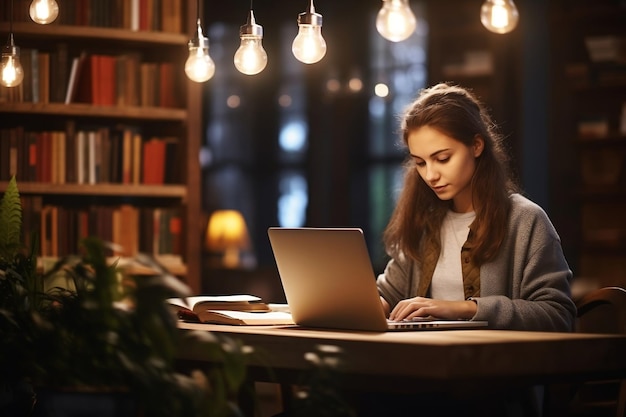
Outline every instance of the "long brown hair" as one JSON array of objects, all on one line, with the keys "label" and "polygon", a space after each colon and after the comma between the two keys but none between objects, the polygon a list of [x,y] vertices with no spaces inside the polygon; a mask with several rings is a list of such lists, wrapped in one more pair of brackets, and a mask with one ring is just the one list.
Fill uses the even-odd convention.
[{"label": "long brown hair", "polygon": [[[484,149],[476,161],[476,167],[472,180],[472,197],[476,218],[473,225],[474,263],[480,265],[492,259],[497,253],[505,237],[510,204],[509,195],[518,190],[510,176],[507,156],[502,144],[503,140],[485,107],[469,90],[451,84],[438,84],[430,88],[422,90],[417,98],[404,113],[401,125],[403,145],[408,148],[408,137],[411,132],[423,126],[432,127],[468,146],[472,146],[477,136],[484,140]],[[404,165],[404,184],[394,211],[384,233],[383,239],[390,256],[396,256],[401,253],[419,262],[422,258],[424,245],[431,245],[441,250],[440,229],[444,218],[451,205],[451,201],[441,201],[419,175],[412,160],[408,157]]]}]

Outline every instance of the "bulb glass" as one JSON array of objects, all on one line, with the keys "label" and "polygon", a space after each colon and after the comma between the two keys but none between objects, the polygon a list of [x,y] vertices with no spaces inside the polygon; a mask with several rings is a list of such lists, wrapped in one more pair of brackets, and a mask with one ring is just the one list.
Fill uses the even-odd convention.
[{"label": "bulb glass", "polygon": [[512,31],[517,25],[519,18],[519,14],[517,8],[512,0],[486,0],[481,7],[481,22],[489,31],[500,34],[504,34]]},{"label": "bulb glass", "polygon": [[325,56],[327,48],[326,43],[321,33],[321,26],[305,24],[300,24],[298,34],[294,40],[292,46],[292,51],[295,57],[300,61],[307,64],[315,63],[321,60]]},{"label": "bulb glass", "polygon": [[33,21],[39,24],[48,24],[56,20],[58,16],[59,12],[59,8],[57,2],[54,0],[33,0],[29,8],[29,15]]},{"label": "bulb glass", "polygon": [[202,48],[195,46],[189,46],[189,56],[185,64],[185,72],[189,79],[199,83],[207,81],[212,78],[215,72],[215,65],[208,53],[208,48]]},{"label": "bulb glass", "polygon": [[376,21],[376,26],[378,31],[384,38],[393,42],[397,42],[402,41],[410,37],[415,30],[417,25],[416,18],[408,4],[408,0],[383,0],[383,6],[378,13]]},{"label": "bulb glass", "polygon": [[24,75],[23,69],[20,62],[19,55],[9,54],[3,54],[0,68],[1,76],[0,82],[3,86],[8,87],[14,87],[19,85],[23,81]]},{"label": "bulb glass", "polygon": [[267,54],[262,45],[262,38],[257,36],[241,36],[241,42],[240,46],[236,52],[234,58],[234,66],[242,73],[248,75],[254,75],[260,73],[267,66]]}]

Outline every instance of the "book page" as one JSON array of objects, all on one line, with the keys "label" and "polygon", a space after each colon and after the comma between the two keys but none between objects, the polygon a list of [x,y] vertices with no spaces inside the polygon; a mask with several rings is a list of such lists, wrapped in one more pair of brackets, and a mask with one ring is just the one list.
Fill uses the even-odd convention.
[{"label": "book page", "polygon": [[252,312],[225,310],[210,310],[199,315],[202,322],[206,322],[228,324],[253,325],[279,325],[294,324],[291,314],[283,311],[256,312]]},{"label": "book page", "polygon": [[261,301],[261,298],[251,295],[240,294],[242,295],[232,295],[210,296],[195,296],[183,298],[171,298],[167,299],[168,303],[185,308],[192,309],[197,304],[203,302],[255,302]]}]

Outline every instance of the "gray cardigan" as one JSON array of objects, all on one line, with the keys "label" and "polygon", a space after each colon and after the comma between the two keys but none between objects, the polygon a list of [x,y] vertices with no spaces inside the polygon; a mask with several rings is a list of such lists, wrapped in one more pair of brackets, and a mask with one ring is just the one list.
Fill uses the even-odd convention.
[{"label": "gray cardigan", "polygon": [[[544,210],[536,204],[519,194],[511,194],[511,209],[507,236],[496,258],[480,267],[480,278],[481,292],[480,297],[476,298],[478,308],[473,320],[488,320],[490,328],[497,329],[548,331],[572,331],[576,312],[575,306],[570,296],[570,284],[572,273],[563,254],[559,236]],[[417,290],[420,278],[419,266],[413,261],[402,256],[389,261],[383,273],[378,276],[377,283],[381,295],[393,308],[400,300],[413,297]]]}]

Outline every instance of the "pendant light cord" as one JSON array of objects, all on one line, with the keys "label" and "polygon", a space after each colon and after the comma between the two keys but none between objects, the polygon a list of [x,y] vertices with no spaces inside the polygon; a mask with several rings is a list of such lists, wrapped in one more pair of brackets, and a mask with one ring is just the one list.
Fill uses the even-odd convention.
[{"label": "pendant light cord", "polygon": [[14,45],[13,25],[13,14],[14,2],[15,1],[11,0],[10,7],[10,30],[8,42],[8,46],[11,47]]}]

